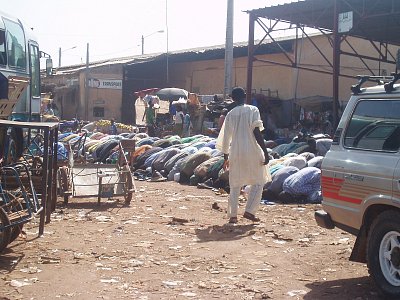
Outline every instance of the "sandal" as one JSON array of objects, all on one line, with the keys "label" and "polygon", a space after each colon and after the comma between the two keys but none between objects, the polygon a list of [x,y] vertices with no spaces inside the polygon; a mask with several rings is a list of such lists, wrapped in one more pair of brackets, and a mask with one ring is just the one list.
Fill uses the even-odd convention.
[{"label": "sandal", "polygon": [[243,217],[254,222],[260,222],[260,219],[254,215],[248,212],[245,212],[243,215]]},{"label": "sandal", "polygon": [[238,218],[236,217],[230,217],[228,223],[232,224],[236,224],[238,222]]}]

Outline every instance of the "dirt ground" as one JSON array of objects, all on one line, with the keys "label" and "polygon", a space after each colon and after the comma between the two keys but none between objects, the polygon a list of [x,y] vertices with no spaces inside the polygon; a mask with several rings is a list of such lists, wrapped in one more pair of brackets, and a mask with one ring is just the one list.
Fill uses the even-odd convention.
[{"label": "dirt ground", "polygon": [[[258,216],[262,219],[258,225],[240,217],[237,225],[227,224],[226,212],[227,196],[211,190],[200,189],[171,182],[150,182],[136,181],[137,192],[130,206],[124,206],[122,199],[102,199],[101,206],[97,206],[97,199],[72,199],[67,207],[60,201],[50,223],[46,224],[44,237],[37,238],[38,218],[23,227],[25,232],[0,255],[0,299],[216,299],[380,299],[365,265],[353,263],[348,260],[354,241],[354,237],[337,229],[328,231],[317,226],[314,219],[314,212],[320,205],[260,205]],[[243,212],[245,202],[241,201],[240,213]]]}]

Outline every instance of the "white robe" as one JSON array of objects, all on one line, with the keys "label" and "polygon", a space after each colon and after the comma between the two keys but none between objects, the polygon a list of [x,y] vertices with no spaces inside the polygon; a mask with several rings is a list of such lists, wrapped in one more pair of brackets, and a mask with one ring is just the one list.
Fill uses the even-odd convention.
[{"label": "white robe", "polygon": [[245,104],[236,107],[229,112],[226,117],[216,142],[216,148],[225,154],[229,153],[229,185],[232,187],[237,187],[245,185],[264,184],[270,180],[270,175],[266,165],[263,164],[265,160],[263,151],[256,141],[253,131],[258,126],[261,132],[264,129],[258,108],[254,106]]}]

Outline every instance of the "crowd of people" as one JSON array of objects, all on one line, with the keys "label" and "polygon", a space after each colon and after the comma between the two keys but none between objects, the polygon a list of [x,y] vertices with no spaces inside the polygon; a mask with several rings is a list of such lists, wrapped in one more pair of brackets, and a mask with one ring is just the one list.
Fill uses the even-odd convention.
[{"label": "crowd of people", "polygon": [[[218,130],[216,135],[192,134],[192,127],[191,117],[187,107],[181,104],[175,106],[175,112],[172,119],[173,129],[170,135],[160,137],[155,135],[156,121],[156,103],[149,97],[143,118],[146,122],[146,132],[118,133],[114,120],[111,120],[107,134],[95,130],[85,132],[86,142],[79,151],[95,162],[106,163],[114,160],[118,149],[118,141],[122,139],[135,139],[136,149],[129,158],[130,165],[136,179],[154,181],[171,180],[184,184],[195,185],[200,188],[222,189],[229,193],[227,216],[229,223],[238,223],[238,203],[240,195],[246,195],[247,203],[242,217],[256,222],[260,219],[256,216],[258,207],[264,201],[288,203],[292,202],[315,203],[321,201],[320,181],[321,177],[320,167],[323,157],[332,143],[330,136],[322,134],[313,136],[299,132],[298,136],[288,141],[266,139],[263,135],[265,125],[256,106],[245,104],[246,94],[243,88],[237,87],[232,90],[231,95],[233,102],[229,109],[223,109],[218,120]],[[60,134],[60,142],[73,142],[80,138],[81,133]]]},{"label": "crowd of people", "polygon": [[191,135],[185,132],[186,117],[188,114],[181,106],[177,106],[173,120],[175,125],[172,134],[161,138],[147,134],[141,135],[136,135],[137,143],[137,149],[131,159],[131,163],[136,175],[139,180],[174,180],[181,183],[195,185],[201,188],[222,188],[229,192],[228,219],[230,223],[238,223],[238,200],[240,195],[246,194],[247,202],[243,217],[253,221],[259,220],[256,214],[258,205],[264,200],[286,203],[293,202],[316,202],[321,201],[320,181],[320,164],[332,141],[328,135],[321,134],[312,136],[300,134],[294,138],[285,142],[270,140],[265,140],[262,134],[265,128],[258,108],[252,105],[244,104],[246,95],[243,88],[237,87],[232,90],[231,96],[234,103],[230,106],[230,110],[222,110],[218,123],[218,129],[215,136],[199,134]]},{"label": "crowd of people", "polygon": [[[175,106],[173,110],[169,110],[174,112],[170,121],[173,123],[173,128],[172,133],[180,137],[189,137],[193,128],[193,125],[191,121],[191,117],[189,111],[186,106],[186,104],[174,104],[170,103],[170,106],[174,105]],[[146,131],[149,136],[155,136],[156,134],[155,130],[157,127],[157,115],[156,111],[159,107],[157,103],[160,100],[156,97],[147,95],[142,99],[145,103],[145,110],[143,118],[145,121],[146,127]]]}]

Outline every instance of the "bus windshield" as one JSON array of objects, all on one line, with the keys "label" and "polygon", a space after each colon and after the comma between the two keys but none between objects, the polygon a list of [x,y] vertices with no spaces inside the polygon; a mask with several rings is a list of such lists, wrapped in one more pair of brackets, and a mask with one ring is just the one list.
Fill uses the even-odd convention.
[{"label": "bus windshield", "polygon": [[[38,42],[32,29],[27,26],[18,18],[4,14],[0,10],[0,119],[7,119],[23,121],[40,121],[41,98],[40,79],[40,60],[42,52],[40,51]],[[50,57],[47,58],[51,61]]]},{"label": "bus windshield", "polygon": [[8,63],[9,67],[15,67],[19,68],[26,69],[26,54],[25,41],[25,37],[23,29],[20,24],[16,23],[5,18],[3,19],[7,29],[7,35],[6,39],[7,43]]}]

